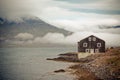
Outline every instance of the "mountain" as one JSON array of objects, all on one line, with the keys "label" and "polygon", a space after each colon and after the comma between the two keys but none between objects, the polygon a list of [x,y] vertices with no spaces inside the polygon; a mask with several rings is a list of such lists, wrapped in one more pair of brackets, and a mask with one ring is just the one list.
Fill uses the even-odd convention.
[{"label": "mountain", "polygon": [[102,26],[97,26],[101,29],[108,29],[115,28],[113,29],[117,28],[120,28],[120,25],[111,26],[107,26],[101,25]]},{"label": "mountain", "polygon": [[62,34],[67,35],[71,34],[71,32],[58,28],[45,22],[40,19],[35,17],[36,18],[27,19],[29,18],[22,18],[23,21],[18,23],[19,22],[15,22],[11,21],[11,22],[5,19],[1,18],[0,19],[0,37],[4,37],[11,38],[19,33],[30,33],[36,36],[43,36],[49,32],[51,32],[56,33],[54,32],[60,33],[64,33]]}]

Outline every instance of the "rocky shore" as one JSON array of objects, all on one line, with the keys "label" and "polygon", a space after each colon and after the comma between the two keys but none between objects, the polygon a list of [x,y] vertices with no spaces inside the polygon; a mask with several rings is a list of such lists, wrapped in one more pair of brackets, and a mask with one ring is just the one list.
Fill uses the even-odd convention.
[{"label": "rocky shore", "polygon": [[78,59],[72,58],[60,57],[52,59],[49,60],[62,61],[73,62],[77,62],[76,64],[69,67],[69,69],[73,70],[71,72],[71,74],[75,75],[77,80],[120,80],[120,48],[114,48],[116,49],[111,49],[109,50],[105,53],[103,53],[93,54],[84,58]]},{"label": "rocky shore", "polygon": [[76,75],[78,80],[120,80],[120,48],[115,48],[117,49],[112,49],[103,54],[95,54],[87,57],[82,60],[81,58],[82,61],[79,60],[80,63],[76,65],[74,65],[68,68],[75,70],[76,71],[72,73]]},{"label": "rocky shore", "polygon": [[79,53],[75,52],[69,52],[67,53],[57,55],[60,57],[54,58],[47,58],[47,60],[62,61],[67,62],[79,62],[79,58],[78,60],[77,55]]}]

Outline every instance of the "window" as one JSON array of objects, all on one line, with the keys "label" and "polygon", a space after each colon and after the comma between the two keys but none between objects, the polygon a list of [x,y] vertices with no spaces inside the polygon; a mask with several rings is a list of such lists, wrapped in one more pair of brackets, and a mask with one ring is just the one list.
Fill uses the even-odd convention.
[{"label": "window", "polygon": [[97,43],[97,47],[101,47],[101,43]]},{"label": "window", "polygon": [[96,41],[96,39],[97,38],[93,37],[93,41]]},{"label": "window", "polygon": [[88,41],[91,41],[91,37],[87,38],[90,40]]},{"label": "window", "polygon": [[87,43],[83,43],[83,47],[87,47]]}]

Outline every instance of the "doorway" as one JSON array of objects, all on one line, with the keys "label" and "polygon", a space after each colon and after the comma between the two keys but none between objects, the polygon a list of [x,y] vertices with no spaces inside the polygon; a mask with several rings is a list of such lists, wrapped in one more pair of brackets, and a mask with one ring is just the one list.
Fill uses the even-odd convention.
[{"label": "doorway", "polygon": [[94,49],[90,49],[90,53],[94,53]]}]

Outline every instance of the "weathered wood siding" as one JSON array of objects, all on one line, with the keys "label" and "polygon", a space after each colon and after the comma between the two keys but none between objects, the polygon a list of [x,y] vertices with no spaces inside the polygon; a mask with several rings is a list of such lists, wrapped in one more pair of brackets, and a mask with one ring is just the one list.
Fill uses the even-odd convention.
[{"label": "weathered wood siding", "polygon": [[[78,43],[78,52],[86,52],[86,49],[94,49],[94,53],[95,51],[95,49],[99,49],[99,52],[105,52],[105,41],[92,35],[88,37],[84,39],[79,42]],[[87,43],[87,47],[83,47],[84,42],[85,43]],[[99,47],[98,48],[97,43],[101,43],[101,47]],[[89,37],[91,37],[91,40],[92,41],[89,41]],[[97,39],[94,41],[92,39],[95,38]]]}]

